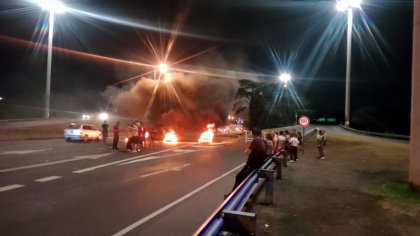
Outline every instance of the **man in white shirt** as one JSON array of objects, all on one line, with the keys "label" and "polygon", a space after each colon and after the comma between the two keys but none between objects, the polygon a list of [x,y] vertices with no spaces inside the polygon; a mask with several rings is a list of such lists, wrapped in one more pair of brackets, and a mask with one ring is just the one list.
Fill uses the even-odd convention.
[{"label": "man in white shirt", "polygon": [[291,159],[292,160],[288,161],[292,163],[297,161],[298,157],[298,146],[300,142],[299,141],[297,137],[296,133],[292,132],[290,136],[291,136],[290,140],[289,141],[291,144]]}]

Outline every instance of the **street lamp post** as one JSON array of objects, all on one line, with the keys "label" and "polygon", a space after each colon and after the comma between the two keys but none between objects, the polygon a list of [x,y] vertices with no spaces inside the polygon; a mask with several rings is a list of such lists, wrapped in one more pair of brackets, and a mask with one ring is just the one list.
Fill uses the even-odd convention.
[{"label": "street lamp post", "polygon": [[337,10],[342,11],[347,11],[347,48],[346,52],[347,58],[346,68],[345,99],[345,124],[344,122],[345,127],[350,127],[350,85],[351,63],[351,47],[352,37],[353,15],[353,8],[360,8],[361,0],[337,0]]},{"label": "street lamp post", "polygon": [[48,42],[47,63],[46,80],[45,103],[45,110],[44,117],[48,119],[50,116],[50,101],[51,79],[52,54],[53,37],[54,31],[54,25],[55,13],[65,13],[66,7],[58,0],[41,0],[37,2],[43,9],[49,11],[49,15],[48,36]]}]

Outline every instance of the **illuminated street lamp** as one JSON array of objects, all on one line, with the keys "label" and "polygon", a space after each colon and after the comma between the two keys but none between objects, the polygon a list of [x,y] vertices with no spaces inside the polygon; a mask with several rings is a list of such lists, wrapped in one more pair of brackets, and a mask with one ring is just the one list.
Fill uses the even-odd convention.
[{"label": "illuminated street lamp", "polygon": [[286,88],[287,87],[287,83],[291,80],[292,77],[291,76],[289,73],[283,73],[279,76],[279,80],[283,83],[284,83],[284,87]]},{"label": "illuminated street lamp", "polygon": [[168,69],[169,69],[167,64],[163,63],[162,62],[159,66],[159,70],[161,74],[163,74],[167,73]]},{"label": "illuminated street lamp", "polygon": [[47,63],[46,82],[45,105],[45,113],[44,117],[49,119],[50,115],[50,100],[51,80],[51,75],[52,53],[52,49],[54,29],[54,23],[55,13],[59,14],[66,12],[66,6],[58,0],[39,0],[38,3],[43,10],[49,11],[48,44]]},{"label": "illuminated street lamp", "polygon": [[160,73],[160,75],[165,74],[168,72],[169,68],[167,64],[165,63],[161,63],[155,67],[154,74],[154,80],[156,80],[156,75],[158,69]]},{"label": "illuminated street lamp", "polygon": [[353,8],[361,8],[362,0],[337,0],[337,4],[336,7],[338,11],[347,12],[347,54],[346,75],[346,79],[345,102],[345,127],[349,127],[350,123],[350,82],[351,60],[351,45],[352,37],[353,15]]},{"label": "illuminated street lamp", "polygon": [[109,115],[106,113],[100,113],[99,115],[99,119],[103,121],[106,121],[108,119]]}]

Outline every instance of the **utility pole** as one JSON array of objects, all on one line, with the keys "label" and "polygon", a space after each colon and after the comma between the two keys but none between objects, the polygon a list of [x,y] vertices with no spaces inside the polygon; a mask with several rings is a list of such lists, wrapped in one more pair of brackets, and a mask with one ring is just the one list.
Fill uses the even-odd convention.
[{"label": "utility pole", "polygon": [[420,190],[420,123],[420,55],[420,0],[413,0],[414,7],[413,28],[413,45],[412,68],[412,87],[411,104],[410,149],[409,172],[409,184],[413,190]]}]

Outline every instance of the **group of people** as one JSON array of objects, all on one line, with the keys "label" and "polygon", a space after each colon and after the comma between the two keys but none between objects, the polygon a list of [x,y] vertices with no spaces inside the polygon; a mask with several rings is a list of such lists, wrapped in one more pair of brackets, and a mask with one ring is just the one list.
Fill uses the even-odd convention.
[{"label": "group of people", "polygon": [[150,132],[146,131],[146,129],[142,121],[137,121],[127,125],[127,128],[128,140],[126,145],[127,151],[136,152],[138,152],[146,148],[146,141],[149,140],[149,148],[155,147],[155,143],[157,132],[155,128],[151,128]]},{"label": "group of people", "polygon": [[[264,138],[261,130],[253,128],[252,133],[253,138],[247,149],[246,147],[245,153],[248,157],[246,164],[236,176],[234,185],[231,192],[235,190],[238,185],[253,171],[261,167],[267,158],[275,154],[279,153],[283,154],[284,158],[289,158],[289,164],[298,161],[298,154],[299,150],[304,154],[303,146],[304,145],[302,133],[295,130],[289,130],[274,132],[265,132]],[[317,130],[317,145],[320,156],[320,159],[325,159],[324,147],[326,146],[326,135],[325,130]],[[227,197],[230,193],[224,196]]]},{"label": "group of people", "polygon": [[267,146],[266,151],[266,155],[270,156],[279,152],[283,152],[283,154],[290,154],[290,163],[296,162],[298,158],[298,153],[299,149],[303,154],[303,137],[301,133],[294,130],[284,130],[286,131],[267,132],[264,137]]},{"label": "group of people", "polygon": [[[126,147],[128,151],[134,152],[138,152],[142,149],[146,148],[146,140],[149,139],[149,148],[155,147],[155,143],[157,132],[158,131],[154,128],[151,129],[150,132],[147,131],[142,121],[135,121],[135,122],[128,124],[126,129],[128,137]],[[112,149],[119,149],[118,147],[120,130],[119,125],[121,124],[117,120],[112,128],[113,134],[113,140]],[[108,132],[109,124],[105,120],[102,125],[102,131],[103,141],[105,144],[108,137]]]}]

